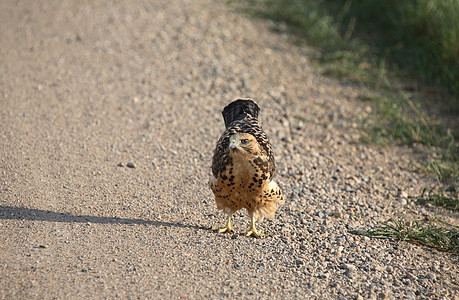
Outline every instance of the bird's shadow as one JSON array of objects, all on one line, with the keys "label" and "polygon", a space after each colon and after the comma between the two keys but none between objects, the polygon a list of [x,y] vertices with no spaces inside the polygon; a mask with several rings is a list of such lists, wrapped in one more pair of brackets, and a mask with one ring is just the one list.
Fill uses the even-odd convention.
[{"label": "bird's shadow", "polygon": [[51,222],[74,223],[83,223],[106,224],[121,224],[144,225],[149,225],[159,227],[173,227],[194,229],[207,230],[209,228],[187,224],[153,220],[148,220],[132,218],[125,218],[109,217],[85,215],[75,215],[68,213],[61,213],[48,210],[43,210],[30,208],[0,205],[0,219],[7,220],[23,220],[42,221]]}]

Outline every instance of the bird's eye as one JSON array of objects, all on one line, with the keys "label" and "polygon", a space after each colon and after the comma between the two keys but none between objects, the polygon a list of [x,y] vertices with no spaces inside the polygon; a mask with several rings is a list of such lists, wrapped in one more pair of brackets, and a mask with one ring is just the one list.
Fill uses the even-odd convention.
[{"label": "bird's eye", "polygon": [[247,144],[248,143],[248,139],[242,139],[241,142],[241,144]]}]

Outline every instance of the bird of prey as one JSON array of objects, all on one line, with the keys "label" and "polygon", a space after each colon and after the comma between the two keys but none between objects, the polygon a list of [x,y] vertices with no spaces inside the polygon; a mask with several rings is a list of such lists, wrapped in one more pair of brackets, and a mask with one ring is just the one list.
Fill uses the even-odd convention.
[{"label": "bird of prey", "polygon": [[212,175],[209,181],[210,187],[214,194],[217,208],[224,211],[227,216],[226,226],[218,231],[233,233],[231,222],[232,215],[237,211],[243,208],[247,210],[251,220],[251,227],[247,234],[249,236],[260,237],[265,236],[256,231],[255,220],[261,220],[265,217],[272,219],[279,204],[284,203],[284,198],[280,189],[276,182],[272,180],[275,170],[275,162],[272,147],[258,120],[259,107],[257,103],[248,99],[237,99],[226,106],[222,112],[226,129],[218,140],[214,153],[212,163]]}]

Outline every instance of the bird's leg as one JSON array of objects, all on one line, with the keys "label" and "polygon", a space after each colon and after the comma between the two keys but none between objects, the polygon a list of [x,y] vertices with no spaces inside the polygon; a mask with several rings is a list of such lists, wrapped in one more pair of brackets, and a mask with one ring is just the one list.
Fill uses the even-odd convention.
[{"label": "bird's leg", "polygon": [[229,233],[233,233],[233,229],[231,223],[232,214],[228,214],[227,217],[226,226],[218,231],[221,233],[227,232]]},{"label": "bird's leg", "polygon": [[252,213],[251,216],[251,227],[246,236],[252,236],[258,238],[265,237],[268,236],[264,234],[260,234],[257,230],[255,226],[255,217]]},{"label": "bird's leg", "polygon": [[232,213],[228,213],[230,214],[227,214],[227,218],[226,225],[225,227],[220,229],[216,228],[212,228],[212,230],[217,231],[221,233],[227,232],[229,233],[233,233],[233,229],[231,223]]}]

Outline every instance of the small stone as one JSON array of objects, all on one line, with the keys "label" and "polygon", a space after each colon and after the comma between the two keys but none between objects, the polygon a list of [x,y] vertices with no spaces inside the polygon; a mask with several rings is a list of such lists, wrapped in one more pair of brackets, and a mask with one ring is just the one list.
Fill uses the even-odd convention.
[{"label": "small stone", "polygon": [[127,165],[127,167],[131,168],[135,168],[136,167],[134,163],[130,162],[128,162]]},{"label": "small stone", "polygon": [[400,191],[398,195],[400,198],[408,198],[408,193],[404,191]]},{"label": "small stone", "polygon": [[383,272],[386,268],[384,266],[380,265],[376,265],[375,268],[376,272],[377,271]]},{"label": "small stone", "polygon": [[358,277],[358,276],[357,272],[349,269],[345,271],[344,274],[345,275],[351,279],[352,280],[357,279]]},{"label": "small stone", "polygon": [[336,282],[332,282],[328,285],[331,287],[338,288],[339,286],[340,285]]},{"label": "small stone", "polygon": [[358,270],[357,269],[353,264],[345,263],[343,264],[341,264],[340,267],[342,269],[344,269],[352,271]]},{"label": "small stone", "polygon": [[320,211],[316,213],[316,216],[320,218],[320,219],[324,218],[324,216],[323,212]]},{"label": "small stone", "polygon": [[333,216],[337,218],[343,218],[343,214],[340,210],[336,210],[333,212]]},{"label": "small stone", "polygon": [[403,277],[411,281],[415,281],[417,278],[416,276],[411,273],[408,272],[407,274]]},{"label": "small stone", "polygon": [[349,185],[346,185],[345,187],[345,191],[348,192],[353,192],[353,188]]},{"label": "small stone", "polygon": [[120,161],[117,165],[117,166],[122,167],[124,167],[124,164],[121,162]]},{"label": "small stone", "polygon": [[299,199],[299,197],[298,193],[294,192],[292,192],[290,196],[290,197],[292,200]]},{"label": "small stone", "polygon": [[42,249],[48,248],[48,245],[46,245],[42,244],[44,245],[39,245],[39,248],[44,248]]},{"label": "small stone", "polygon": [[380,283],[386,286],[390,286],[392,284],[390,282],[383,278],[383,279],[380,280]]},{"label": "small stone", "polygon": [[329,277],[330,276],[326,273],[322,272],[318,272],[317,274],[316,272],[316,277],[323,279],[325,279]]},{"label": "small stone", "polygon": [[407,204],[407,200],[404,198],[399,198],[398,200],[401,205],[404,206]]}]

